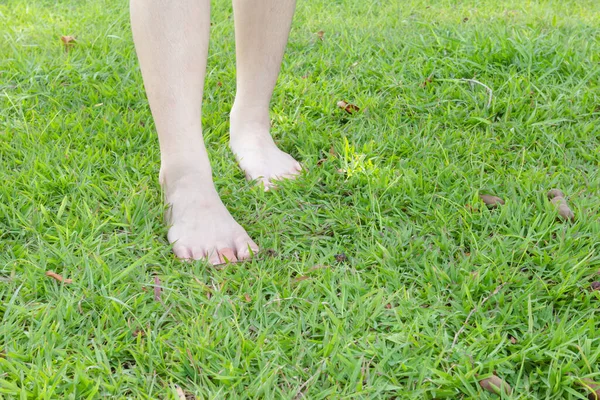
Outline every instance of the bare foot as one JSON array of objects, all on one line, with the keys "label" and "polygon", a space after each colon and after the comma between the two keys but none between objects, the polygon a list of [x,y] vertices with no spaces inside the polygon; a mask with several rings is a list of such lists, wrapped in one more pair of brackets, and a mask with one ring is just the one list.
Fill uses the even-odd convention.
[{"label": "bare foot", "polygon": [[170,180],[163,180],[167,203],[170,205],[167,215],[167,222],[170,226],[168,233],[169,242],[173,244],[173,250],[177,257],[184,259],[206,259],[214,265],[248,259],[254,253],[258,252],[258,247],[251,239],[246,232],[232,217],[222,202],[215,189],[211,178],[204,173],[188,173],[177,179]]},{"label": "bare foot", "polygon": [[302,168],[300,164],[292,157],[288,154],[280,150],[274,142],[269,132],[268,124],[248,123],[244,123],[232,113],[231,119],[230,140],[230,147],[236,158],[240,167],[244,172],[248,180],[259,180],[264,185],[265,191],[275,186],[275,181],[282,179],[292,179],[299,175]]}]

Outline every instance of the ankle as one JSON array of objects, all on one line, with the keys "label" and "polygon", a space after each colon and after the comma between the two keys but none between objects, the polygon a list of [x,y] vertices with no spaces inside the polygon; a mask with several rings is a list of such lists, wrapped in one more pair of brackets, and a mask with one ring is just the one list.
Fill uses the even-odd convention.
[{"label": "ankle", "polygon": [[238,131],[270,130],[270,119],[268,106],[259,106],[241,102],[236,100],[231,110],[230,119],[231,130],[235,133]]},{"label": "ankle", "polygon": [[209,164],[203,167],[195,163],[193,164],[182,162],[166,162],[162,161],[159,176],[159,182],[167,191],[177,186],[186,185],[190,182],[199,186],[207,185],[214,186],[212,179],[212,171]]}]

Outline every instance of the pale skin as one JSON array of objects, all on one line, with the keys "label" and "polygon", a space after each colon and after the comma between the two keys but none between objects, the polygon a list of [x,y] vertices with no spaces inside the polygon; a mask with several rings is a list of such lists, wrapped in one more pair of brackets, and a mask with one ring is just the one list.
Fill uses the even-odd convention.
[{"label": "pale skin", "polygon": [[[213,184],[211,168],[202,135],[201,114],[204,80],[208,52],[210,0],[131,0],[131,20],[134,40],[147,96],[158,133],[161,156],[160,180],[169,209],[166,219],[169,225],[168,238],[177,257],[184,259],[206,259],[213,264],[249,259],[259,248],[243,228],[235,221],[222,202]],[[235,98],[230,117],[230,147],[248,180],[256,180],[268,190],[277,179],[292,178],[300,173],[301,167],[297,161],[277,147],[270,135],[269,105],[281,65],[295,7],[295,0],[233,0],[235,24],[237,85]]]}]

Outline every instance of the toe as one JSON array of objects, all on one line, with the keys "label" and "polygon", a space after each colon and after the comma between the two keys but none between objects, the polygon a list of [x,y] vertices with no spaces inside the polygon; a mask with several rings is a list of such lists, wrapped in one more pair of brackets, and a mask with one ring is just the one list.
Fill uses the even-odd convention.
[{"label": "toe", "polygon": [[202,259],[206,257],[206,252],[204,249],[200,248],[196,248],[192,249],[192,255],[194,260],[198,260]]},{"label": "toe", "polygon": [[213,265],[218,265],[223,263],[220,258],[218,252],[215,250],[214,250],[207,254],[207,258],[210,264],[211,263]]},{"label": "toe", "polygon": [[261,178],[260,180],[264,188],[264,191],[268,191],[274,187],[274,185],[272,181],[270,179],[266,178]]},{"label": "toe", "polygon": [[192,253],[190,249],[187,246],[174,244],[176,245],[173,246],[173,251],[176,256],[181,259],[191,259],[192,257]]},{"label": "toe", "polygon": [[299,162],[295,162],[294,168],[295,166],[296,171],[302,171],[303,168],[302,167],[300,163]]},{"label": "toe", "polygon": [[219,258],[222,264],[223,263],[227,263],[234,262],[238,261],[236,256],[234,250],[230,248],[223,248],[218,251]]},{"label": "toe", "polygon": [[237,260],[246,260],[251,258],[252,256],[258,254],[259,248],[251,239],[247,238],[243,238],[235,242],[236,247],[237,251]]}]

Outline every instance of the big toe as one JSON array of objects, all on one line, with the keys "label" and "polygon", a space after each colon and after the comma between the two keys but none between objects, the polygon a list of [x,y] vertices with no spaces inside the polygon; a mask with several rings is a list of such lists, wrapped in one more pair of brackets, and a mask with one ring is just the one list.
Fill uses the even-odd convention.
[{"label": "big toe", "polygon": [[223,248],[217,251],[219,258],[221,264],[226,263],[236,262],[237,258],[233,249],[231,248]]}]

